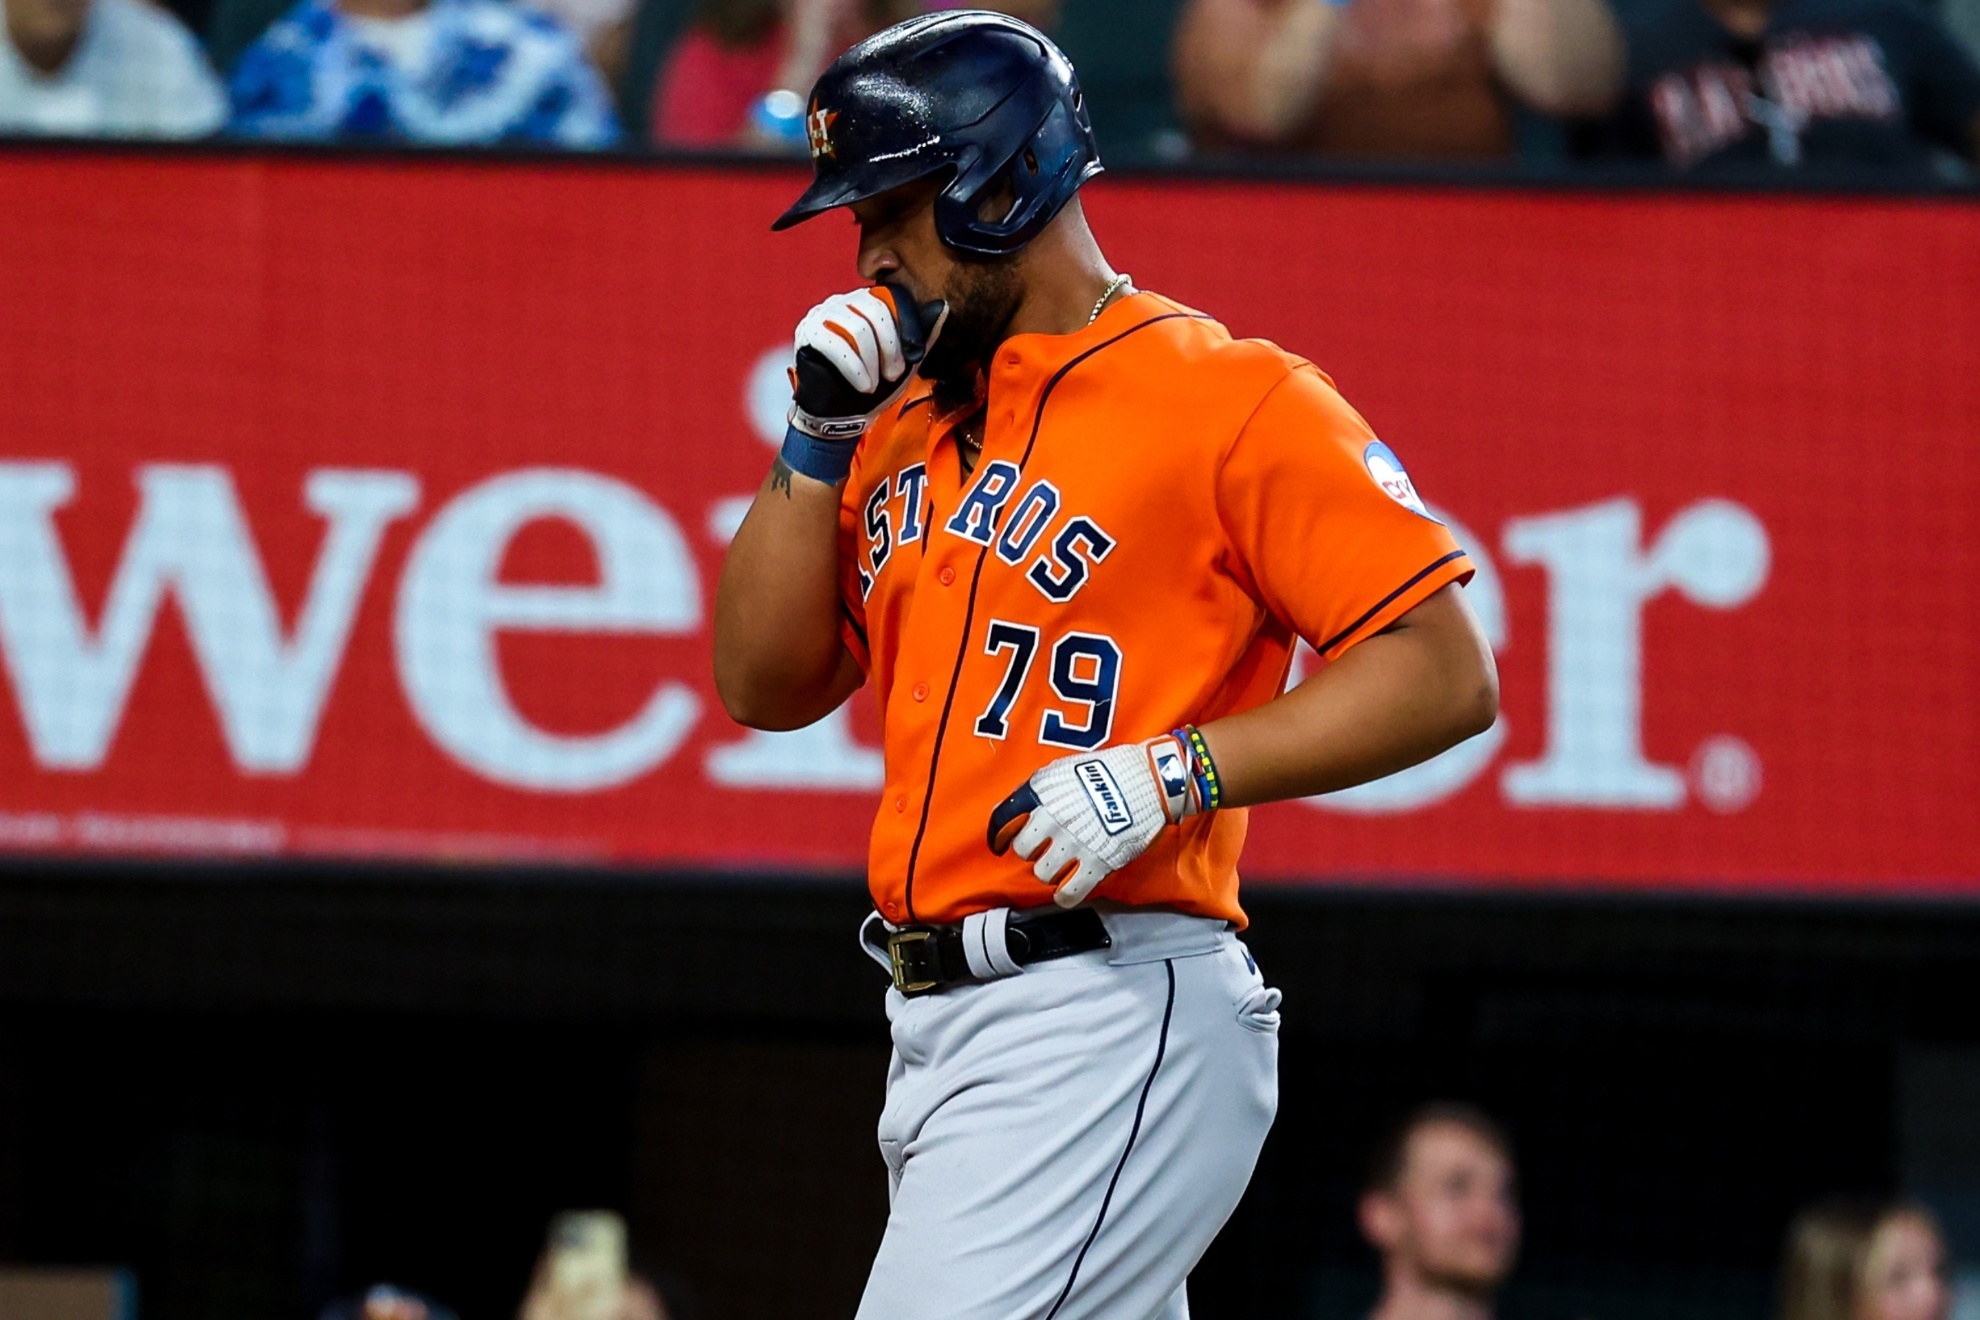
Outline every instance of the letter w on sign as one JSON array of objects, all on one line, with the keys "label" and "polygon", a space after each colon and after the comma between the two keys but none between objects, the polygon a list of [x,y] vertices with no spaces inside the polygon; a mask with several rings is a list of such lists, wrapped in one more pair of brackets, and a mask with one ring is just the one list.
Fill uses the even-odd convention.
[{"label": "letter w on sign", "polygon": [[386,471],[317,471],[306,479],[306,504],[329,524],[294,631],[288,636],[227,470],[211,466],[147,465],[137,472],[141,503],[93,636],[52,518],[75,495],[74,471],[59,463],[0,463],[0,654],[11,676],[34,758],[47,769],[89,770],[101,765],[109,750],[167,592],[175,596],[234,761],[249,773],[294,773],[308,761],[328,688],[342,659],[354,616],[386,526],[416,506],[419,486],[409,474]]}]

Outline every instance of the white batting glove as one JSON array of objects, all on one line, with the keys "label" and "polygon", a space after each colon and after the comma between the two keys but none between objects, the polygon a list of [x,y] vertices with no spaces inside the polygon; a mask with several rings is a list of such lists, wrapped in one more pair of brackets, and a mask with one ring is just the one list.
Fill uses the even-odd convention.
[{"label": "white batting glove", "polygon": [[815,306],[799,323],[794,337],[794,362],[789,372],[793,393],[783,457],[792,470],[832,483],[845,479],[857,441],[876,417],[897,401],[947,317],[947,306],[940,301],[916,305],[903,285],[887,284],[836,295]]},{"label": "white batting glove", "polygon": [[1062,909],[1077,906],[1109,875],[1139,857],[1167,827],[1202,810],[1202,793],[1186,745],[1174,734],[1061,758],[1042,768],[991,813],[988,837],[990,851],[1001,856],[1013,848],[1041,882],[1055,886],[1054,900]]}]

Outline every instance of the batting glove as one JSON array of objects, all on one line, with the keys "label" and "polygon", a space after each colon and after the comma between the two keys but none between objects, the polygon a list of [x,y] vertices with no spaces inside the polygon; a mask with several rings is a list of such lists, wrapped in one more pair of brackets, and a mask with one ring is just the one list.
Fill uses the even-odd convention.
[{"label": "batting glove", "polygon": [[1118,745],[1093,753],[1064,757],[1042,768],[992,812],[987,838],[991,852],[1000,856],[1014,848],[1041,882],[1055,886],[1054,902],[1069,909],[1083,901],[1107,876],[1140,856],[1165,828],[1205,809],[1203,785],[1183,736],[1170,734],[1140,743]]},{"label": "batting glove", "polygon": [[795,335],[795,362],[789,373],[794,395],[781,457],[792,470],[834,485],[846,478],[859,439],[876,417],[898,399],[947,317],[947,306],[939,301],[917,305],[900,284],[885,284],[827,298],[802,318]]}]

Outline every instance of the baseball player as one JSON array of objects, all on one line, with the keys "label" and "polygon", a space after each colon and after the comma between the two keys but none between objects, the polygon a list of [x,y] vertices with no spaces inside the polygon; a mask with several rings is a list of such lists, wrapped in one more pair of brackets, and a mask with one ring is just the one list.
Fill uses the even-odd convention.
[{"label": "baseball player", "polygon": [[[790,729],[819,719],[868,682],[882,714],[886,780],[869,847],[874,911],[859,938],[894,981],[886,1002],[895,1046],[878,1138],[891,1180],[891,1216],[858,1313],[860,1320],[1176,1320],[1187,1315],[1185,1278],[1241,1197],[1275,1109],[1278,1001],[1242,944],[1237,869],[1249,805],[1343,788],[1404,768],[1488,727],[1497,713],[1492,656],[1458,589],[1472,566],[1417,496],[1401,463],[1311,364],[1149,291],[1107,265],[1075,194],[1101,168],[1074,70],[1045,36],[989,12],[951,11],[909,20],[850,49],[816,83],[806,121],[816,178],[775,228],[846,206],[857,223],[860,290],[824,300],[797,327],[789,434],[728,554],[716,608],[715,682],[732,717],[755,728]],[[1312,680],[1281,694],[1295,642],[1305,637],[1328,663]]]}]

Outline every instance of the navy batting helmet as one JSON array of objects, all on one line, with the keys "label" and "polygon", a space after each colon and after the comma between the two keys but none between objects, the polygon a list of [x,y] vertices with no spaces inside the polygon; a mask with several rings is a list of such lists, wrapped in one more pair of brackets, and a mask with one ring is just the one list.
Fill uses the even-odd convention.
[{"label": "navy batting helmet", "polygon": [[[1047,37],[1021,21],[997,13],[963,10],[921,16],[890,27],[846,51],[820,76],[809,101],[806,128],[816,177],[800,198],[772,225],[775,230],[939,173],[952,174],[933,205],[937,232],[946,244],[982,256],[1015,252],[1036,237],[1083,183],[1102,169],[1083,98],[1070,63]],[[978,212],[985,193],[1006,178],[1015,198],[1005,215],[984,219]]]}]

